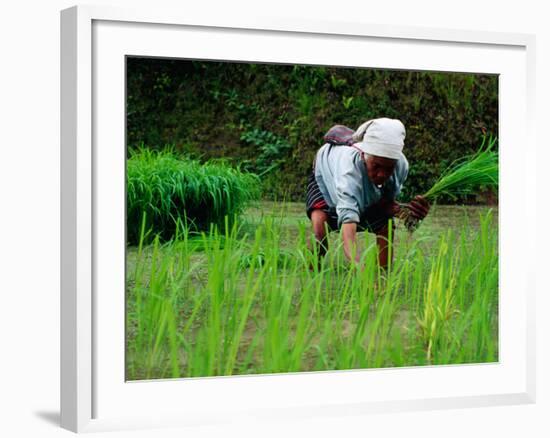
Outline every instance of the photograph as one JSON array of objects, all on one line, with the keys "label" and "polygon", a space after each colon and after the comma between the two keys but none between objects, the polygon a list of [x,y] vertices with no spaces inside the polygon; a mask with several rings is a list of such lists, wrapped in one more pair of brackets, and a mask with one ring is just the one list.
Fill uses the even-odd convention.
[{"label": "photograph", "polygon": [[126,146],[125,373],[126,381],[493,363],[499,363],[499,74],[387,69],[346,66],[263,63],[244,61],[125,56],[125,126]]}]

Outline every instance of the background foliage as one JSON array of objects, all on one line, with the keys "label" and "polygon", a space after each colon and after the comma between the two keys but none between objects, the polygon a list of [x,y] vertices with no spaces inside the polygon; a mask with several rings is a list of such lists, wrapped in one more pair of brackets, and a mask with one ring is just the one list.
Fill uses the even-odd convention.
[{"label": "background foliage", "polygon": [[[378,117],[400,118],[407,128],[405,153],[411,165],[409,176],[401,199],[406,199],[417,193],[424,193],[451,162],[476,150],[484,133],[498,134],[498,77],[494,75],[385,70],[315,66],[254,64],[137,58],[129,58],[127,66],[127,136],[130,148],[143,142],[152,149],[161,149],[170,144],[177,151],[203,161],[222,157],[262,176],[265,197],[300,201],[304,199],[305,183],[316,151],[323,143],[322,136],[333,124],[343,124],[355,129],[365,120]],[[487,201],[482,196],[458,200],[468,202]]]}]

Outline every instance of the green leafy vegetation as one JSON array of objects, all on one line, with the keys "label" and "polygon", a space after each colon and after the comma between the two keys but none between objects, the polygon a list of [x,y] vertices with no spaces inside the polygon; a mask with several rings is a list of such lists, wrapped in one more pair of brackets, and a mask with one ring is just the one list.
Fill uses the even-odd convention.
[{"label": "green leafy vegetation", "polygon": [[162,241],[173,238],[179,223],[185,224],[192,230],[206,230],[213,224],[220,226],[224,225],[224,217],[229,217],[231,221],[239,214],[249,202],[258,198],[260,194],[259,180],[256,175],[242,172],[222,161],[203,163],[180,156],[169,150],[156,151],[143,147],[130,151],[127,163],[127,244],[138,244],[142,228],[148,231],[146,242],[156,233]]},{"label": "green leafy vegetation", "polygon": [[262,176],[272,171],[284,163],[286,156],[291,148],[291,145],[285,140],[268,131],[264,131],[257,129],[246,131],[242,134],[241,139],[245,143],[253,145],[257,148],[257,156],[252,160],[245,161],[245,168],[249,171],[256,173]]}]

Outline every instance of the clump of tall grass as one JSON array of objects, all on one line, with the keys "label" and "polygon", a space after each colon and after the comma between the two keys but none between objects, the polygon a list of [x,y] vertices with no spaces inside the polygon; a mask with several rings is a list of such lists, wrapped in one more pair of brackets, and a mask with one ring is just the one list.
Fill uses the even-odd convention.
[{"label": "clump of tall grass", "polygon": [[129,244],[138,244],[143,217],[145,217],[145,229],[151,232],[150,237],[157,234],[163,240],[169,240],[174,236],[178,221],[190,225],[193,230],[207,230],[212,223],[222,227],[225,215],[232,219],[242,212],[249,202],[260,197],[260,181],[256,175],[243,172],[221,161],[204,163],[179,156],[172,150],[155,151],[144,147],[131,150],[127,162],[127,240]]},{"label": "clump of tall grass", "polygon": [[[462,158],[454,162],[447,168],[436,182],[423,196],[430,202],[435,202],[439,197],[446,196],[456,200],[461,196],[470,195],[481,189],[490,189],[494,190],[498,189],[498,152],[493,149],[497,139],[490,136],[488,142],[486,136],[484,136],[480,147],[476,153]],[[401,204],[400,218],[404,220],[405,225],[408,230],[412,232],[418,227],[419,222],[412,214],[407,204]]]}]

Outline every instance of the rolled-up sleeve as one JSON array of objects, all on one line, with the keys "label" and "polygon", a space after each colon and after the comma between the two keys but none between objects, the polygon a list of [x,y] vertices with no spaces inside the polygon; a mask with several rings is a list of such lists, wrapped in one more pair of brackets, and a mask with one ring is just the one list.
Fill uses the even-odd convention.
[{"label": "rolled-up sleeve", "polygon": [[337,196],[336,203],[336,211],[338,218],[338,227],[345,223],[360,223],[360,212],[363,196],[362,173],[359,165],[363,165],[358,155],[352,154],[342,156],[337,165],[335,170],[335,183]]}]

